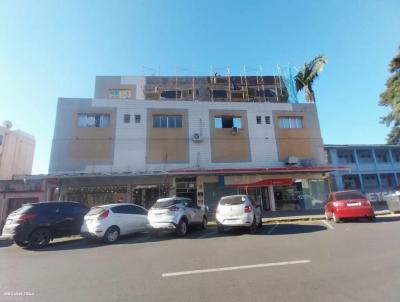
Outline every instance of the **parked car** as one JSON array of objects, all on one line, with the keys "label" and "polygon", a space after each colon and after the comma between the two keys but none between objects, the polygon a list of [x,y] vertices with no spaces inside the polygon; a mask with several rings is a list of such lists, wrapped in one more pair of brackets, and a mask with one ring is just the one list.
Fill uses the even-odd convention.
[{"label": "parked car", "polygon": [[262,227],[262,218],[261,209],[260,205],[255,202],[250,196],[246,195],[232,195],[223,197],[219,200],[216,212],[216,219],[218,230],[219,232],[223,232],[226,227],[246,227],[252,234],[256,232],[257,227]]},{"label": "parked car", "polygon": [[325,210],[325,215],[326,219],[333,219],[334,222],[340,222],[341,219],[348,218],[366,218],[371,221],[375,221],[375,214],[370,202],[361,192],[357,191],[341,191],[337,192],[332,192],[329,196],[328,200],[324,208]]},{"label": "parked car", "polygon": [[199,226],[205,230],[207,226],[207,218],[204,209],[197,205],[197,203],[188,198],[176,197],[158,199],[157,201],[149,211],[148,217],[149,217],[150,224],[155,231],[162,230],[176,230],[177,234],[181,236],[186,236],[189,227],[194,226]]},{"label": "parked car", "polygon": [[42,202],[23,205],[22,207],[9,214],[4,227],[2,235],[13,239],[18,246],[26,246],[30,248],[41,248],[47,246],[51,240],[55,238],[79,234],[84,215],[90,210],[84,205],[77,202],[62,201],[62,202],[51,201],[49,202]]},{"label": "parked car", "polygon": [[89,212],[85,215],[83,223],[81,227],[81,236],[91,239],[100,239],[107,243],[112,243],[118,240],[120,236],[127,235],[148,230],[150,229],[148,218],[147,219],[148,211],[144,208],[135,204],[125,203],[117,203],[115,204],[111,204],[92,207]]}]

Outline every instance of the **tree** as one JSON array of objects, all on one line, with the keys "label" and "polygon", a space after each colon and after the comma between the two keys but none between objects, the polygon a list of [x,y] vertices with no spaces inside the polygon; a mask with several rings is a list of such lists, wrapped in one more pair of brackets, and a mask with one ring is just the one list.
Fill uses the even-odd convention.
[{"label": "tree", "polygon": [[400,142],[400,46],[397,54],[392,60],[389,65],[389,70],[393,75],[389,77],[386,83],[386,89],[380,96],[379,106],[389,107],[391,111],[386,116],[381,119],[381,123],[384,123],[388,126],[393,125],[391,130],[387,137],[387,144],[399,144]]},{"label": "tree", "polygon": [[314,81],[319,75],[320,72],[322,72],[323,67],[327,62],[326,56],[319,55],[310,62],[309,63],[305,63],[303,68],[299,71],[295,77],[296,90],[299,91],[304,90],[306,94],[306,100],[311,103],[315,103],[315,96],[314,92],[312,88]]}]

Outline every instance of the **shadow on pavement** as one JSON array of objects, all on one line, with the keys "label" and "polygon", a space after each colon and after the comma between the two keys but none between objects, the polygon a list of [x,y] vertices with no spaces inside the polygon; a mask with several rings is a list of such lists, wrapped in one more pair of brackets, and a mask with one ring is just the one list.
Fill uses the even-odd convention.
[{"label": "shadow on pavement", "polygon": [[275,225],[267,225],[269,226],[263,228],[260,232],[256,233],[259,235],[268,235],[272,236],[281,235],[302,234],[306,233],[310,233],[327,230],[327,227],[321,225],[313,224],[306,225],[304,224],[277,224]]},{"label": "shadow on pavement", "polygon": [[369,223],[373,224],[377,223],[396,222],[400,221],[400,216],[377,216],[375,221],[372,222],[365,218],[351,218],[341,219],[341,223]]}]

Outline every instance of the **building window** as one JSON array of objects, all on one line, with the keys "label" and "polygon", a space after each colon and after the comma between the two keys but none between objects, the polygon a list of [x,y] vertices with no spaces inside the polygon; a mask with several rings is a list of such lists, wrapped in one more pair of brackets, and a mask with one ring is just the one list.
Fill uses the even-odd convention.
[{"label": "building window", "polygon": [[357,150],[357,155],[359,164],[360,163],[373,163],[373,161],[372,150]]},{"label": "building window", "polygon": [[395,186],[395,179],[394,174],[385,173],[387,174],[382,174],[380,175],[381,183],[382,187],[385,188],[391,188]]},{"label": "building window", "polygon": [[227,97],[227,91],[225,90],[212,90],[211,92],[210,90],[210,95],[214,98],[219,98],[226,99]]},{"label": "building window", "polygon": [[393,149],[391,150],[392,154],[392,157],[395,162],[400,162],[400,149]]},{"label": "building window", "polygon": [[304,128],[303,117],[279,117],[279,128]]},{"label": "building window", "polygon": [[179,90],[166,90],[161,93],[161,97],[167,99],[180,99],[181,97],[181,91]]},{"label": "building window", "polygon": [[375,174],[366,174],[362,175],[362,176],[364,187],[364,188],[368,190],[377,189],[379,188],[379,184],[377,175]]},{"label": "building window", "polygon": [[135,123],[140,123],[141,119],[141,115],[137,114],[135,116]]},{"label": "building window", "polygon": [[153,118],[153,128],[182,128],[182,116],[168,115],[154,115]]},{"label": "building window", "polygon": [[78,127],[81,128],[108,128],[110,125],[110,115],[108,114],[78,114]]},{"label": "building window", "polygon": [[130,118],[131,118],[130,114],[124,114],[124,123],[130,123]]},{"label": "building window", "polygon": [[387,149],[379,149],[375,150],[376,159],[378,163],[385,163],[389,162],[388,151]]},{"label": "building window", "polygon": [[0,145],[4,144],[3,143],[3,137],[4,136],[0,135]]},{"label": "building window", "polygon": [[132,97],[132,90],[130,89],[109,89],[109,93],[108,94],[109,98],[122,99],[127,99]]},{"label": "building window", "polygon": [[358,175],[343,175],[342,178],[345,191],[346,190],[355,189],[359,189],[361,188],[360,184],[360,180]]},{"label": "building window", "polygon": [[261,124],[261,116],[256,116],[256,120],[257,124]]},{"label": "building window", "polygon": [[353,150],[338,150],[337,153],[338,158],[338,162],[341,164],[344,164],[355,163],[355,160]]},{"label": "building window", "polygon": [[242,126],[241,117],[229,116],[218,116],[214,118],[215,122],[215,128],[231,128],[235,127],[239,129],[243,127]]},{"label": "building window", "polygon": [[270,116],[265,116],[265,124],[270,124]]}]

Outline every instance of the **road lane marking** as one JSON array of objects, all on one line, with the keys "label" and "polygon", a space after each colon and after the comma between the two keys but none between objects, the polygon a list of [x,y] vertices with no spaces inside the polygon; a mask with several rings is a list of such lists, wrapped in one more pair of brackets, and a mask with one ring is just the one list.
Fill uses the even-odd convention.
[{"label": "road lane marking", "polygon": [[310,263],[312,261],[310,260],[298,260],[294,261],[288,261],[282,262],[268,263],[251,265],[239,266],[229,267],[225,267],[209,269],[198,270],[186,271],[179,272],[165,273],[162,274],[162,277],[173,277],[185,275],[199,274],[216,272],[227,271],[239,270],[257,268],[259,268],[281,266]]},{"label": "road lane marking", "polygon": [[199,239],[203,239],[217,234],[218,232],[219,231],[214,231],[203,235],[197,238]]},{"label": "road lane marking", "polygon": [[323,223],[329,228],[333,230],[334,230],[334,228],[328,221],[324,220],[323,219]]},{"label": "road lane marking", "polygon": [[270,234],[268,235],[272,234],[273,231],[278,227],[279,223],[276,224],[269,230],[267,234]]}]

